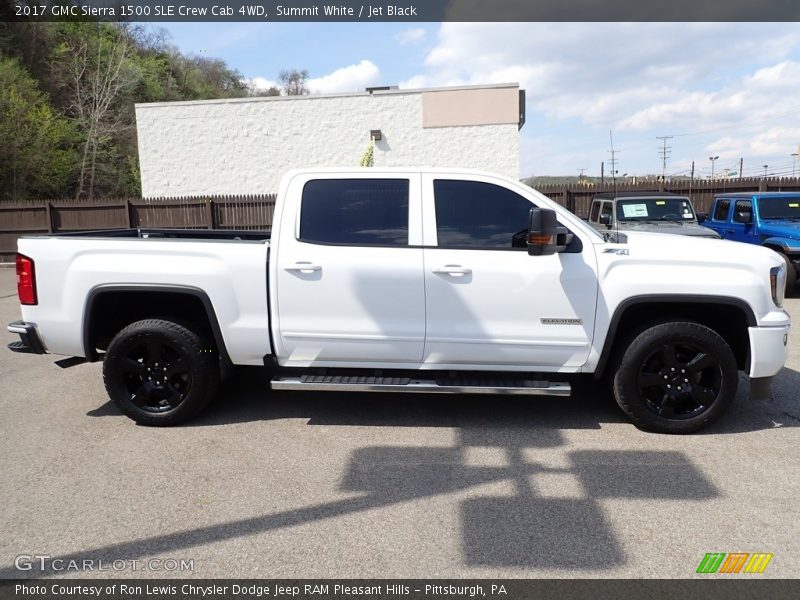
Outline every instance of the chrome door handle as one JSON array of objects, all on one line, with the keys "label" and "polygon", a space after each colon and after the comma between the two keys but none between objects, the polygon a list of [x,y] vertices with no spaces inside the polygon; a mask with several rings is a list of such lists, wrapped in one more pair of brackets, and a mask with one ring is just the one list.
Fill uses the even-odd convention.
[{"label": "chrome door handle", "polygon": [[439,267],[431,269],[433,273],[442,274],[446,274],[459,277],[473,273],[470,268],[461,267],[460,265],[446,265],[443,267]]},{"label": "chrome door handle", "polygon": [[291,266],[284,267],[284,270],[289,271],[298,271],[302,273],[309,273],[321,271],[322,267],[319,265],[313,264],[309,262],[298,262]]}]

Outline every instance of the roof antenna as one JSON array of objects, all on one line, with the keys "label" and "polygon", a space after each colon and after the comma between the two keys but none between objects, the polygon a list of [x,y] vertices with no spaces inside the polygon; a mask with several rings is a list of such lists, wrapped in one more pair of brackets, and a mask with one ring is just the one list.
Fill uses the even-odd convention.
[{"label": "roof antenna", "polygon": [[617,171],[616,166],[616,155],[619,151],[614,151],[613,140],[613,135],[612,130],[609,130],[610,144],[612,184],[613,193],[612,210],[612,217],[614,220],[616,236],[615,243],[619,243],[619,221],[618,216],[617,203],[617,194],[616,175]]}]

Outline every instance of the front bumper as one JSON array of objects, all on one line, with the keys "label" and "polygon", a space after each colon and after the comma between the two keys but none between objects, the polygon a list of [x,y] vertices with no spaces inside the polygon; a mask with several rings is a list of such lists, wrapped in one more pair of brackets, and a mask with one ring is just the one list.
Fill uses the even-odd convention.
[{"label": "front bumper", "polygon": [[7,346],[9,350],[20,353],[45,354],[46,351],[36,329],[35,325],[21,321],[10,322],[7,327],[8,332],[19,334],[20,341],[10,343]]},{"label": "front bumper", "polygon": [[776,375],[783,367],[788,357],[788,335],[790,327],[788,324],[783,326],[771,327],[748,327],[750,345],[749,370],[748,374],[750,378],[770,377]]},{"label": "front bumper", "polygon": [[771,384],[774,377],[783,367],[788,357],[788,336],[790,325],[776,327],[750,327],[748,331],[750,344],[749,370],[748,374],[750,378],[750,396],[751,400],[769,399],[771,395]]}]

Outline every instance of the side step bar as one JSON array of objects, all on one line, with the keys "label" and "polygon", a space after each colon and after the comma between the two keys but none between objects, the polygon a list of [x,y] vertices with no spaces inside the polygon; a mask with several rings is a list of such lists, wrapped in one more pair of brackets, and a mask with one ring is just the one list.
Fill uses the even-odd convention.
[{"label": "side step bar", "polygon": [[276,377],[271,380],[271,388],[277,390],[302,390],[325,391],[365,392],[447,393],[484,394],[537,395],[546,396],[570,396],[571,389],[569,383],[528,380],[459,378],[455,379],[435,379],[427,380],[401,377],[303,375],[298,377]]}]

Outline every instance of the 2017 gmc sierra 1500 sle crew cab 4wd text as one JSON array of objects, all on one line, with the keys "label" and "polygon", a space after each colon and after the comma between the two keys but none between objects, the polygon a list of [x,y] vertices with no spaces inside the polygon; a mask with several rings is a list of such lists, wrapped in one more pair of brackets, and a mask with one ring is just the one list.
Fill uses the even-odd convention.
[{"label": "2017 gmc sierra 1500 sle crew cab 4wd text", "polygon": [[610,383],[620,407],[635,424],[655,432],[692,432],[717,419],[734,399],[741,369],[750,377],[751,398],[768,397],[771,380],[786,362],[789,315],[781,308],[787,266],[773,250],[721,241],[630,231],[624,243],[608,242],[586,222],[518,181],[473,171],[366,169],[294,170],[282,178],[271,232],[132,230],[21,237],[17,264],[22,320],[8,326],[22,338],[9,346],[18,352],[51,353],[102,361],[106,390],[122,412],[143,425],[176,425],[197,413],[214,394],[221,375],[231,365],[263,365],[274,389],[568,395],[577,378],[589,376]]}]

